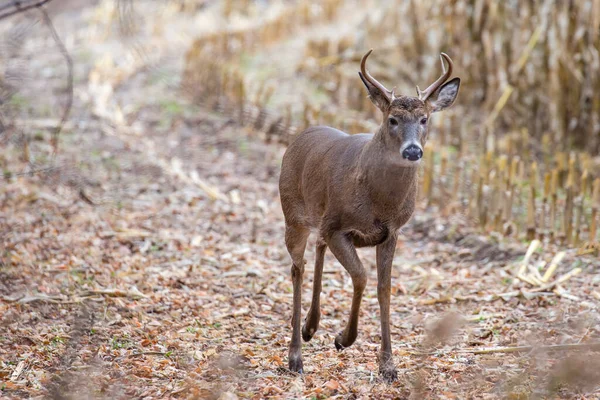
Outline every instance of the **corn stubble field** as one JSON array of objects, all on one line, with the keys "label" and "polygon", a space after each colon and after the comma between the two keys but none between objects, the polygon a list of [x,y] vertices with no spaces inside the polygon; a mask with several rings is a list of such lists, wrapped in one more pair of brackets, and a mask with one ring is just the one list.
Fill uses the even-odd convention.
[{"label": "corn stubble field", "polygon": [[[0,240],[0,395],[10,398],[188,398],[192,399],[279,398],[566,398],[589,399],[600,397],[600,316],[600,215],[600,2],[456,0],[452,1],[233,1],[60,1],[49,2],[48,12],[74,63],[73,106],[54,155],[52,137],[68,98],[66,61],[36,12],[0,21],[2,62]],[[399,374],[397,382],[385,384],[378,375],[379,325],[374,248],[358,251],[369,272],[357,343],[339,353],[332,342],[345,323],[350,308],[352,282],[329,252],[324,265],[321,329],[303,348],[305,375],[287,371],[287,348],[291,334],[292,285],[277,186],[281,158],[287,144],[308,125],[325,124],[353,133],[373,132],[381,121],[358,76],[360,58],[373,47],[368,69],[380,82],[410,96],[440,75],[439,52],[449,53],[463,85],[454,107],[433,117],[422,169],[418,211],[400,236],[394,261],[391,314],[393,351]],[[308,245],[303,314],[308,310],[315,238]]]}]

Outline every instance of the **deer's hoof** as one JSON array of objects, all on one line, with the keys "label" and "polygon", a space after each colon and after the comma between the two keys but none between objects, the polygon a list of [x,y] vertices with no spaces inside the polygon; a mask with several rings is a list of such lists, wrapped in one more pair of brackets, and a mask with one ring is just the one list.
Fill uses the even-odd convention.
[{"label": "deer's hoof", "polygon": [[356,340],[356,335],[350,336],[351,337],[344,336],[344,332],[341,332],[336,336],[335,341],[335,346],[337,350],[342,350],[351,346]]},{"label": "deer's hoof", "polygon": [[315,330],[313,329],[309,330],[306,325],[303,325],[302,330],[302,337],[305,342],[309,342],[312,338],[314,336]]},{"label": "deer's hoof", "polygon": [[386,368],[380,370],[380,374],[382,375],[383,380],[387,383],[391,383],[397,380],[398,374],[397,375],[397,370],[394,368]]},{"label": "deer's hoof", "polygon": [[345,346],[341,343],[342,339],[342,334],[338,334],[340,335],[337,335],[334,341],[335,346],[338,351],[344,350],[343,349],[347,346]]},{"label": "deer's hoof", "polygon": [[289,360],[289,367],[290,371],[302,374],[303,372],[303,364],[301,356],[294,356],[290,355]]}]

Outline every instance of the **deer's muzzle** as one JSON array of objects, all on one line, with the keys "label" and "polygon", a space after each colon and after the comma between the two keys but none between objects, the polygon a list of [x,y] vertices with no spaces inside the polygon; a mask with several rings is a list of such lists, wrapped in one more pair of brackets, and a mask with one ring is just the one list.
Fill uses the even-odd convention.
[{"label": "deer's muzzle", "polygon": [[421,159],[423,155],[423,150],[418,146],[414,144],[410,144],[407,148],[403,150],[402,155],[404,159],[408,159],[410,161],[417,161]]}]

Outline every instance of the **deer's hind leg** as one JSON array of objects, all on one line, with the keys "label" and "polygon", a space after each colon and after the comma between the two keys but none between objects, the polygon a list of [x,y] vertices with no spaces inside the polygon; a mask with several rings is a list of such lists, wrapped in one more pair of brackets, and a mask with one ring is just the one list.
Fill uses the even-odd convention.
[{"label": "deer's hind leg", "polygon": [[327,240],[327,244],[331,251],[342,265],[350,274],[353,284],[353,296],[350,315],[347,325],[343,332],[337,335],[335,339],[335,347],[340,350],[353,344],[356,339],[361,300],[367,281],[367,273],[358,256],[353,243],[349,236],[343,232],[339,231],[332,234]]},{"label": "deer's hind leg", "polygon": [[317,239],[316,254],[313,287],[312,299],[310,308],[302,330],[302,339],[307,342],[311,340],[318,328],[320,319],[320,298],[324,259],[327,246],[323,239]]},{"label": "deer's hind leg", "polygon": [[286,225],[285,240],[288,251],[292,259],[292,266],[291,270],[293,285],[293,304],[292,327],[292,337],[289,350],[289,367],[291,371],[303,373],[303,364],[301,354],[301,332],[300,328],[301,314],[301,299],[302,283],[305,263],[304,259],[304,255],[306,244],[310,231],[308,228],[301,225]]}]

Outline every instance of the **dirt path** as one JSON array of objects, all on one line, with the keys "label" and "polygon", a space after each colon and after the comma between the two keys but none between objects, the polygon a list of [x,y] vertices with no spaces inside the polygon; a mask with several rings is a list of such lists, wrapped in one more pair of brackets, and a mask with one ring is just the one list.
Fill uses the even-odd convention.
[{"label": "dirt path", "polygon": [[[594,353],[583,351],[566,357],[541,351],[530,354],[471,354],[464,350],[497,346],[590,342],[600,335],[597,303],[592,296],[599,265],[585,258],[576,262],[585,272],[569,281],[570,291],[580,297],[577,302],[551,294],[522,297],[523,284],[513,281],[514,263],[527,245],[494,243],[423,209],[401,235],[394,264],[392,307],[393,350],[401,378],[391,386],[381,382],[377,373],[379,326],[373,248],[359,251],[370,272],[357,344],[339,353],[332,340],[345,324],[351,300],[351,281],[328,252],[323,281],[321,328],[312,341],[304,346],[305,376],[292,375],[286,370],[292,298],[288,256],[283,245],[283,221],[276,187],[283,147],[264,143],[253,131],[237,126],[236,121],[189,104],[176,89],[181,75],[181,53],[187,41],[166,49],[161,35],[147,47],[156,46],[155,59],[130,59],[127,45],[120,46],[100,8],[87,12],[78,23],[61,14],[55,17],[69,33],[77,67],[74,114],[63,135],[57,168],[42,173],[18,175],[28,171],[15,135],[3,142],[2,165],[13,173],[0,185],[0,227],[2,246],[0,277],[0,394],[12,398],[51,396],[55,398],[236,398],[325,398],[390,398],[513,398],[557,388],[565,394],[574,387],[593,392],[597,378],[591,369],[577,366],[595,363]],[[32,153],[43,167],[51,125],[36,114],[23,127],[38,124],[38,140],[32,143]],[[31,57],[44,43],[44,34],[36,29],[27,36],[22,58]],[[313,236],[306,256],[308,265],[303,294],[306,313],[312,285]],[[48,65],[57,68],[50,81],[59,86],[61,58],[51,58],[30,68],[38,72]],[[102,46],[83,47],[91,32],[109,29]],[[30,81],[21,92],[26,99],[43,80]],[[182,30],[188,29],[195,21],[181,17]]]}]

